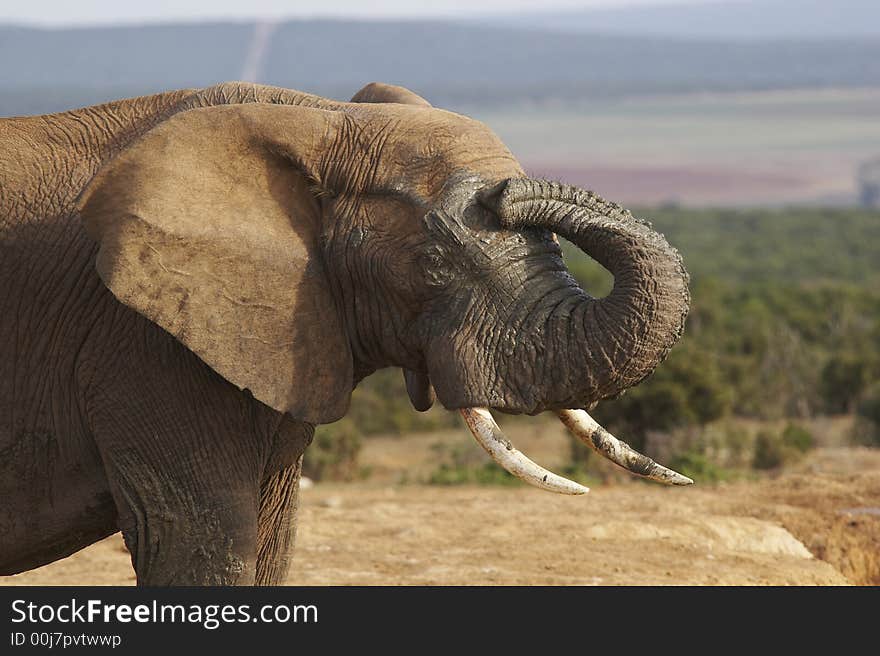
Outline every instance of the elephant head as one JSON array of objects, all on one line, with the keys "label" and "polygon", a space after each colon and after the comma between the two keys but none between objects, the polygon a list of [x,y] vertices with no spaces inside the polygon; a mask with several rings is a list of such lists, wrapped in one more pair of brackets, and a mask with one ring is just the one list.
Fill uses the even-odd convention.
[{"label": "elephant head", "polygon": [[[259,103],[200,107],[167,118],[109,162],[83,193],[77,205],[88,232],[100,245],[95,266],[114,296],[174,335],[219,374],[273,408],[312,423],[330,423],[346,413],[352,388],[370,372],[389,365],[403,368],[413,406],[424,411],[437,399],[447,408],[461,411],[479,442],[508,470],[532,483],[558,492],[581,493],[586,489],[543,470],[514,449],[498,430],[486,408],[525,414],[554,411],[591,446],[633,472],[679,485],[690,481],[635,452],[594,423],[584,411],[602,399],[613,398],[651,373],[681,334],[689,302],[686,273],[677,252],[646,223],[586,190],[528,178],[504,144],[483,123],[433,107],[410,91],[384,85],[369,85],[348,104],[316,100],[295,105]],[[596,300],[582,290],[566,269],[555,234],[568,239],[608,269],[616,278],[612,293]]]}]

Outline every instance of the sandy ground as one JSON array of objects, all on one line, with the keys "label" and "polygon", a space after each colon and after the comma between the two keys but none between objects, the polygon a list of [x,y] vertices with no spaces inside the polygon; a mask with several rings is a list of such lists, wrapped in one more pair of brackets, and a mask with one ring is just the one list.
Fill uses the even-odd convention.
[{"label": "sandy ground", "polygon": [[[639,482],[600,486],[584,497],[567,498],[521,487],[433,487],[419,484],[391,485],[373,483],[320,484],[303,491],[295,563],[287,582],[292,585],[359,584],[447,584],[708,585],[813,585],[880,584],[880,452],[866,449],[823,449],[796,471],[777,478],[715,486],[670,489]],[[134,578],[120,535],[115,535],[66,559],[1,581],[5,584],[21,585],[133,584]]]}]

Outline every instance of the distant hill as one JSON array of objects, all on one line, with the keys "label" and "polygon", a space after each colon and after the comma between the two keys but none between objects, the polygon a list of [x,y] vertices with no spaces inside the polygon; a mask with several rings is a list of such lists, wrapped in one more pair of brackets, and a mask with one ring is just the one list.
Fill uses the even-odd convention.
[{"label": "distant hill", "polygon": [[678,4],[655,6],[634,6],[604,9],[599,8],[549,12],[530,12],[514,15],[484,17],[481,22],[495,25],[502,24],[540,29],[613,33],[628,35],[650,35],[681,38],[770,39],[817,39],[880,36],[880,2],[875,0],[729,0],[725,2]]},{"label": "distant hill", "polygon": [[40,29],[11,26],[0,27],[0,115],[40,113],[160,90],[202,85],[238,77],[253,30],[251,24],[205,24],[201,25],[133,26],[102,28]]},{"label": "distant hill", "polygon": [[[374,22],[317,20],[285,22],[272,29],[256,76],[259,81],[346,99],[367,81],[380,80],[409,86],[438,104],[454,107],[470,104],[501,104],[535,100],[583,98],[663,93],[817,87],[880,86],[880,38],[851,38],[834,40],[716,41],[574,33],[434,21]],[[120,97],[241,78],[254,47],[255,25],[246,23],[45,30],[12,26],[0,27],[0,115],[43,113]]]}]

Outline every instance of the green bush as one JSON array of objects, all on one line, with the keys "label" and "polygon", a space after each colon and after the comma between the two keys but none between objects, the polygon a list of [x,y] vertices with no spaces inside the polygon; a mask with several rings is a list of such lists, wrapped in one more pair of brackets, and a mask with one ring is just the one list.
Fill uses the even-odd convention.
[{"label": "green bush", "polygon": [[638,386],[629,390],[618,399],[601,403],[594,413],[598,421],[620,435],[626,435],[626,441],[639,450],[644,449],[648,431],[668,431],[689,426],[704,425],[725,415],[729,410],[733,394],[718,365],[718,360],[711,353],[693,347],[693,343],[684,342],[672,351],[667,361],[660,365],[650,378]]},{"label": "green bush", "polygon": [[857,410],[857,415],[864,418],[875,424],[880,425],[880,395],[864,398]]},{"label": "green bush", "polygon": [[428,483],[434,485],[461,485],[465,484],[486,485],[518,485],[522,482],[494,463],[484,463],[480,465],[459,465],[443,463],[429,476]]},{"label": "green bush", "polygon": [[776,469],[799,459],[814,446],[814,439],[812,434],[804,428],[796,424],[788,424],[780,434],[766,430],[759,432],[755,438],[753,460],[752,464],[755,469],[764,470]]},{"label": "green bush", "polygon": [[312,445],[306,451],[303,464],[303,474],[316,481],[321,480],[352,481],[359,476],[358,456],[361,449],[361,434],[353,420],[346,418],[334,423],[317,427]]},{"label": "green bush", "polygon": [[688,451],[676,455],[670,463],[671,468],[700,483],[716,483],[731,479],[731,472],[709,460],[706,455],[695,451]]},{"label": "green bush", "polygon": [[564,466],[560,467],[558,473],[565,477],[588,487],[595,485],[600,481],[606,478],[610,462],[601,457],[597,457],[594,450],[573,436],[569,435],[569,461]]},{"label": "green bush", "polygon": [[521,482],[493,462],[486,462],[483,452],[470,443],[460,444],[451,446],[443,442],[437,442],[430,446],[440,463],[428,478],[428,483],[434,485],[462,485],[466,484],[483,485],[517,485]]},{"label": "green bush", "polygon": [[855,443],[867,446],[880,446],[880,385],[874,385],[858,405],[853,437]]},{"label": "green bush", "polygon": [[698,436],[690,450],[694,450],[705,455],[710,461],[725,467],[734,468],[751,467],[753,437],[742,423],[731,419],[725,419],[700,428],[698,432]]},{"label": "green bush", "polygon": [[586,469],[589,465],[593,457],[594,450],[578,439],[571,436],[572,439],[569,440],[569,454],[571,467]]},{"label": "green bush", "polygon": [[761,470],[766,470],[775,469],[781,466],[785,460],[785,453],[784,446],[781,439],[776,435],[767,431],[760,431],[756,437],[755,442],[753,460],[753,468]]},{"label": "green bush", "polygon": [[815,446],[815,442],[812,433],[805,428],[797,424],[789,423],[782,432],[781,437],[782,444],[801,453],[805,453]]},{"label": "green bush", "polygon": [[413,432],[427,432],[457,426],[457,413],[449,413],[440,407],[436,407],[426,412],[416,412],[411,406],[401,370],[397,368],[386,368],[376,372],[360,383],[353,393],[351,407],[347,417],[355,421],[362,434],[366,436],[378,434],[394,434],[401,435]]},{"label": "green bush", "polygon": [[852,444],[860,446],[876,447],[880,447],[880,425],[870,421],[861,416],[857,416],[852,428],[851,440]]},{"label": "green bush", "polygon": [[869,372],[867,364],[863,358],[853,354],[847,355],[834,355],[826,364],[822,371],[821,378],[821,387],[827,411],[833,413],[841,413],[850,412],[854,409],[867,385]]}]

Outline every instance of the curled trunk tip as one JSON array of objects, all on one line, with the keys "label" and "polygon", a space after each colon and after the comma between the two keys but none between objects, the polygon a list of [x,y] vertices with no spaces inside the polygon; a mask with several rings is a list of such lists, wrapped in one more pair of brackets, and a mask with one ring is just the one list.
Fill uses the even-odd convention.
[{"label": "curled trunk tip", "polygon": [[597,299],[584,295],[578,312],[570,312],[567,316],[572,323],[569,343],[565,344],[570,386],[577,392],[566,398],[582,408],[603,398],[613,398],[651,374],[682,334],[690,300],[688,286],[689,278],[679,253],[645,221],[636,218],[626,209],[590,191],[559,183],[523,178],[512,178],[481,191],[480,202],[494,211],[502,225],[510,229],[544,228],[564,237],[602,265],[614,276],[614,286],[608,297]]}]

